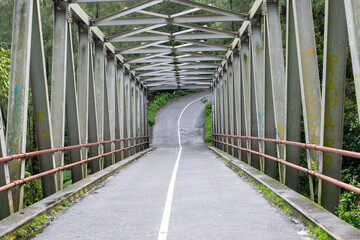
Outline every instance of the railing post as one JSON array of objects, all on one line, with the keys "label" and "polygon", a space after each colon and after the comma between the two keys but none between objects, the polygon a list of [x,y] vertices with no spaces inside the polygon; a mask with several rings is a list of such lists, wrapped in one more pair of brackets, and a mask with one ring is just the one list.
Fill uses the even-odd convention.
[{"label": "railing post", "polygon": [[[52,140],[53,138],[52,133],[49,102],[47,82],[44,51],[43,45],[41,21],[39,1],[35,1],[34,6],[31,45],[30,74],[30,80],[32,95],[37,141],[38,150],[53,149],[53,144]],[[41,183],[43,196],[46,197],[56,192],[57,188],[56,179],[54,174],[41,177]],[[47,171],[55,168],[55,160],[52,154],[43,154],[39,155],[40,167],[41,172]]]},{"label": "railing post", "polygon": [[[99,43],[95,41],[95,49],[94,72],[94,83],[95,105],[96,113],[97,131],[98,141],[104,141],[104,100],[105,102],[104,94],[105,72],[105,47]],[[99,162],[99,170],[103,169],[104,162],[104,158],[102,158],[98,160]],[[99,145],[98,149],[99,154],[104,153],[104,145]]]},{"label": "railing post", "polygon": [[[284,63],[282,40],[281,28],[279,10],[279,2],[273,3],[268,2],[266,6],[266,29],[268,45],[271,77],[273,103],[275,126],[276,139],[282,140],[286,140],[286,133],[287,129],[286,122],[286,85]],[[285,160],[285,146],[282,144],[277,144],[277,157]],[[286,175],[286,167],[280,164],[279,165],[279,172],[280,182],[285,183]],[[297,181],[296,175],[295,173],[294,178],[295,185]],[[295,161],[292,156],[289,160],[289,162]]]},{"label": "railing post", "polygon": [[[316,50],[313,18],[311,4],[311,0],[298,1],[293,0],[292,9],[289,10],[294,12],[294,21],[296,37],[297,55],[299,67],[300,84],[302,100],[306,143],[320,144],[321,102],[320,85]],[[322,153],[315,150],[308,150],[308,169],[317,170],[321,171],[322,161]],[[314,200],[314,190],[312,177],[309,178],[311,193],[311,199]],[[321,199],[321,185],[319,180],[318,203]]]},{"label": "railing post", "polygon": [[[54,126],[52,130],[53,138],[53,147],[64,147],[65,118],[65,106],[66,84],[66,74],[67,70],[66,61],[68,49],[68,32],[67,11],[58,9],[58,6],[54,5],[54,20],[53,41],[52,64],[51,89],[51,125]],[[64,165],[64,152],[57,152],[53,154],[55,161],[55,166],[59,167]],[[57,191],[62,190],[63,186],[63,176],[62,172],[55,173],[57,184]]]},{"label": "railing post", "polygon": [[[241,92],[241,77],[240,54],[241,44],[239,40],[238,48],[236,48],[233,56],[234,60],[233,59],[234,87],[234,118],[235,130],[234,134],[237,135],[241,135],[241,113],[242,109],[241,104],[242,106],[241,97],[242,93]],[[235,155],[233,155],[241,160],[241,150],[237,149],[235,149]],[[242,140],[238,138],[234,138],[234,144],[237,146],[241,146],[241,142]]]},{"label": "railing post", "polygon": [[[89,76],[89,86],[88,113],[88,138],[90,143],[97,142],[99,141],[98,134],[98,129],[96,105],[95,92],[95,83],[94,74],[95,76],[94,67],[94,63],[92,45],[91,43],[90,48],[90,53]],[[93,174],[94,173],[101,170],[100,159],[95,159],[90,162],[91,173]],[[90,145],[89,150],[90,157],[93,157],[99,155],[99,146],[91,146]]]},{"label": "railing post", "polygon": [[[10,211],[7,191],[3,191],[1,192],[0,193],[0,203],[1,207],[0,216],[0,220],[10,215]],[[0,106],[0,157],[3,157],[7,156],[6,152],[6,148],[4,132],[3,120],[1,108]],[[6,162],[0,162],[0,186],[3,186],[9,183],[9,178],[8,163]]]},{"label": "railing post", "polygon": [[[8,103],[6,135],[6,140],[7,154],[10,155],[18,153],[22,153],[26,151],[26,135],[29,88],[30,68],[31,38],[33,19],[34,0],[20,0],[14,2],[14,13],[12,45],[11,66]],[[11,214],[22,209],[23,205],[23,186],[18,186],[10,189],[8,196],[10,212]],[[17,159],[8,163],[9,171],[9,179],[5,181],[10,182],[23,178],[25,173],[25,159]]]},{"label": "railing post", "polygon": [[[234,107],[234,83],[233,64],[233,58],[232,55],[228,61],[227,82],[228,80],[228,105],[229,109],[228,116],[228,134],[233,135],[234,135],[235,130]],[[228,149],[228,153],[234,156],[235,149],[233,147],[229,147]],[[232,138],[228,137],[227,139],[228,141],[227,142],[234,145],[235,139],[236,138]]]},{"label": "railing post", "polygon": [[[253,87],[252,94],[255,94],[252,98],[252,111],[255,111],[255,117],[253,112],[251,116],[255,118],[251,120],[254,125],[252,127],[252,136],[265,137],[265,95],[264,56],[264,51],[262,38],[261,33],[261,25],[259,22],[258,24],[251,26],[252,33],[250,37],[251,43],[252,69],[253,83]],[[258,157],[252,156],[257,160],[252,164],[261,171],[265,173],[265,159],[262,157]],[[253,147],[259,149],[259,152],[264,153],[265,151],[265,145],[263,141],[254,141],[252,144]]]},{"label": "railing post", "polygon": [[[125,112],[125,136],[126,138],[130,138],[131,136],[131,111],[130,113],[131,107],[130,88],[130,72],[126,71],[124,77],[124,88],[125,92],[124,96]],[[131,142],[132,141],[128,140],[124,142],[126,147],[127,147],[131,146]],[[131,156],[130,151],[131,153],[130,149],[125,151],[125,157]]]},{"label": "railing post", "polygon": [[[76,92],[75,69],[74,64],[73,45],[73,41],[71,29],[70,24],[68,28],[68,33],[66,59],[66,115],[67,133],[68,135],[69,145],[77,145],[81,143],[80,136],[79,116],[78,109],[78,101]],[[83,178],[83,169],[81,165],[71,167],[72,183],[77,182]],[[71,149],[70,152],[71,159],[70,159],[72,163],[82,160],[82,154],[81,149]]]},{"label": "railing post", "polygon": [[[297,55],[296,34],[294,24],[295,24],[294,13],[292,5],[292,0],[287,0],[287,13],[286,50],[286,66],[287,100],[287,106],[286,139],[289,141],[301,142],[301,95],[300,86],[299,67]],[[286,185],[297,192],[299,188],[299,171],[290,167],[286,167]],[[286,146],[286,160],[300,166],[300,148],[295,146]]]},{"label": "railing post", "polygon": [[[115,70],[116,66],[115,57],[112,53],[108,52],[107,54],[106,69],[106,79],[107,87],[108,105],[109,117],[109,121],[110,139],[113,140],[115,139],[115,126],[116,118],[115,114],[116,110],[116,96],[115,73],[116,75]],[[111,154],[111,163],[108,162],[107,164],[114,164],[115,162],[115,154]],[[115,150],[115,143],[113,142],[109,145],[111,146],[110,150],[113,151]]]},{"label": "railing post", "polygon": [[[78,112],[80,135],[80,143],[83,144],[87,143],[88,139],[88,104],[89,80],[90,56],[90,51],[89,34],[88,30],[84,30],[80,25],[78,31],[79,36],[78,57],[77,80],[77,86],[78,108]],[[87,164],[83,164],[82,167],[81,179],[87,176]],[[82,148],[81,150],[83,159],[87,159],[87,148]]]},{"label": "railing post", "polygon": [[[323,65],[322,96],[322,131],[323,135],[321,140],[324,146],[342,149],[343,131],[344,88],[346,64],[346,55],[347,35],[345,10],[343,1],[331,0],[327,0],[325,8],[324,60]],[[322,198],[321,205],[329,211],[334,212],[338,206],[339,198],[339,187],[324,180],[322,191]],[[341,172],[341,155],[323,152],[323,174],[336,179],[340,180]]]},{"label": "railing post", "polygon": [[[245,135],[242,136],[251,136],[251,69],[250,71],[251,64],[249,44],[249,40],[246,40],[241,43],[241,53],[242,75],[242,86],[243,92],[242,97],[243,95],[244,108],[243,106],[244,111],[243,113],[245,120],[244,118],[245,128]],[[251,165],[251,155],[248,151],[246,154],[247,155],[246,160],[244,157],[243,161]],[[246,148],[251,149],[251,140],[247,139],[246,140]]]},{"label": "railing post", "polygon": [[[137,129],[136,122],[136,85],[136,80],[135,76],[132,76],[130,83],[131,88],[130,86],[131,91],[130,95],[131,107],[130,111],[131,113],[131,137],[136,137],[136,127]],[[133,147],[131,149],[131,155],[135,154],[136,153],[136,149],[137,148]],[[135,145],[137,140],[133,139],[129,142],[131,142],[131,145]]]},{"label": "railing post", "polygon": [[[265,41],[264,39],[265,65],[265,120],[266,118],[265,125],[265,137],[267,138],[276,139],[275,128],[274,103],[271,74],[270,63],[270,54],[268,38],[268,34],[266,30],[267,24],[267,19],[265,18],[264,30],[264,35]],[[269,176],[275,179],[276,177],[276,162],[269,159],[265,159],[265,173]],[[265,154],[272,156],[276,156],[275,143],[271,142],[265,142]]]}]

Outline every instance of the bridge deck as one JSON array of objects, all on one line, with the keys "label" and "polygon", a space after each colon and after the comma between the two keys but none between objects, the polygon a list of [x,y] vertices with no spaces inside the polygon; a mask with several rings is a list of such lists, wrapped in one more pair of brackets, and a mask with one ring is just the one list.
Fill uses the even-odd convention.
[{"label": "bridge deck", "polygon": [[[172,200],[167,239],[299,239],[303,238],[298,233],[302,227],[293,223],[278,208],[274,207],[253,188],[229,169],[207,149],[202,140],[204,105],[199,101],[193,103],[184,112],[180,123],[182,150],[177,171],[173,194],[168,195],[169,184],[179,152],[177,129],[178,119],[181,112],[188,103],[204,95],[204,92],[178,99],[167,105],[159,112],[154,130],[153,144],[156,148],[140,160],[116,175],[101,188],[96,189],[85,198],[62,213],[36,239],[157,239],[159,234],[160,225],[166,228],[167,219],[163,217],[164,207],[167,200]],[[166,234],[162,234],[160,239],[166,239]]]}]

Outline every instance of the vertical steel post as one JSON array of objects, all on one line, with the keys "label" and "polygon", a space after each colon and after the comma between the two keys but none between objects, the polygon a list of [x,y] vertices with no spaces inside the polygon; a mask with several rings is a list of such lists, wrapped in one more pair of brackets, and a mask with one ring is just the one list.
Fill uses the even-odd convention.
[{"label": "vertical steel post", "polygon": [[[95,76],[94,67],[94,63],[92,45],[91,43],[90,48],[90,53],[89,76],[89,86],[88,113],[88,135],[89,141],[90,143],[94,142],[98,142],[98,129],[97,118],[96,113],[97,115],[96,106],[96,102],[95,95],[96,97],[95,88],[95,83],[94,74]],[[94,173],[101,170],[101,168],[100,159],[95,159],[90,162],[91,173],[93,174]],[[93,157],[99,155],[99,147],[97,146],[90,146],[89,149],[90,157]]]},{"label": "vertical steel post", "polygon": [[[267,2],[267,11],[266,20],[267,28],[266,30],[268,39],[270,68],[271,76],[272,90],[275,126],[276,139],[285,140],[286,138],[286,85],[284,63],[282,40],[280,20],[279,9],[278,3],[273,3]],[[285,146],[282,144],[277,144],[277,150],[278,158],[285,159]],[[279,165],[279,172],[280,182],[285,183],[286,171],[286,167]],[[289,160],[292,161],[292,158]]]},{"label": "vertical steel post", "polygon": [[[89,76],[89,69],[90,61],[89,63],[90,55],[89,32],[83,29],[80,25],[78,30],[79,36],[78,56],[77,79],[77,88],[78,106],[80,134],[80,140],[81,144],[87,143],[88,139],[88,108]],[[87,164],[82,164],[83,172],[83,178],[86,177],[87,171]],[[83,159],[87,158],[87,148],[81,148]]]},{"label": "vertical steel post", "polygon": [[[109,51],[107,55],[106,70],[106,78],[107,88],[108,104],[109,118],[110,138],[111,140],[115,139],[115,117],[116,119],[115,113],[116,109],[115,108],[116,97],[115,96],[116,91],[115,84],[115,58]],[[115,162],[115,154],[111,154],[111,161],[113,165]],[[111,151],[115,151],[115,143],[111,143]]]},{"label": "vertical steel post", "polygon": [[[302,103],[300,87],[299,66],[297,56],[296,37],[295,30],[294,13],[292,4],[292,0],[287,0],[287,17],[286,46],[286,66],[287,100],[287,109],[286,138],[288,141],[301,142],[301,103]],[[298,192],[299,184],[299,171],[290,167],[286,167],[286,185],[292,189]],[[286,146],[286,159],[290,162],[300,166],[300,148],[295,146]]]},{"label": "vertical steel post", "polygon": [[[64,147],[65,118],[65,106],[66,84],[66,79],[67,65],[65,64],[68,50],[68,29],[67,14],[65,10],[59,10],[55,4],[54,7],[54,21],[53,42],[52,65],[51,90],[51,126],[57,126],[52,129],[53,147]],[[59,167],[64,165],[64,152],[57,152],[53,154],[55,159],[55,166]],[[62,172],[56,172],[57,190],[62,190],[63,186],[63,177]]]},{"label": "vertical steel post", "polygon": [[[125,130],[125,126],[124,122],[125,118],[125,112],[124,105],[125,107],[124,98],[124,70],[123,66],[118,66],[117,71],[117,79],[116,84],[117,84],[116,88],[118,92],[117,97],[118,95],[118,99],[119,123],[119,131],[120,135],[119,138],[122,139],[125,137],[125,133],[124,135]],[[124,141],[121,141],[120,144],[120,148],[123,148],[124,146]],[[124,159],[124,151],[121,151],[121,159]]]},{"label": "vertical steel post", "polygon": [[[140,130],[139,136],[143,136],[145,135],[144,128],[144,107],[146,106],[146,102],[144,100],[144,89],[142,84],[140,90],[139,88],[140,98],[140,106],[139,111],[140,115],[139,119],[140,123],[139,131]],[[144,145],[141,145],[140,148],[141,151],[144,150]],[[138,142],[143,143],[144,141],[144,140],[143,138]]]},{"label": "vertical steel post", "polygon": [[[130,72],[125,72],[124,79],[124,88],[125,92],[124,96],[125,112],[125,136],[126,138],[130,138],[131,136],[131,116],[130,111],[131,107],[130,94]],[[124,142],[126,147],[130,146],[132,141],[128,140]],[[126,150],[125,152],[125,156],[127,157],[131,155],[130,152],[130,150]]]},{"label": "vertical steel post", "polygon": [[[66,57],[66,94],[66,102],[65,100],[66,108],[66,121],[68,132],[67,130],[69,145],[77,145],[81,143],[80,136],[80,132],[78,107],[78,103],[76,91],[75,72],[73,50],[73,41],[71,29],[71,25],[68,28],[68,40],[67,45],[68,45]],[[72,182],[74,183],[82,179],[84,175],[82,165],[78,165],[71,168]],[[79,161],[82,159],[82,153],[81,149],[70,149],[71,163]]]},{"label": "vertical steel post", "polygon": [[[119,80],[118,75],[117,77],[118,70],[118,66],[115,67],[117,68],[113,69],[116,71],[115,78],[115,124],[114,122],[115,128],[115,139],[120,139],[121,134],[120,133],[120,122],[119,101],[120,103],[119,98],[120,98],[119,93],[120,93],[119,88],[120,87],[118,82]],[[116,152],[115,155],[115,162],[119,162],[122,159],[121,152]],[[121,148],[121,142],[117,141],[116,143],[115,141],[115,149],[117,150]]]},{"label": "vertical steel post", "polygon": [[[229,58],[228,65],[227,77],[228,81],[228,108],[229,106],[228,115],[229,123],[228,127],[228,131],[230,135],[234,135],[235,131],[234,106],[234,82],[233,63],[233,53],[230,60]],[[229,147],[228,149],[228,153],[234,156],[235,151],[233,147]],[[235,138],[233,138],[229,137],[227,142],[231,144],[234,144]]]},{"label": "vertical steel post", "polygon": [[[224,82],[222,72],[220,72],[219,88],[220,92],[219,97],[219,106],[220,112],[219,121],[220,119],[219,126],[220,134],[225,134],[225,129],[224,131],[225,125],[224,121],[225,116],[225,112],[224,99],[225,99],[224,92]],[[219,144],[219,149],[225,151],[225,149],[224,144]],[[225,139],[227,138],[221,137],[220,136],[220,141],[225,142]]]},{"label": "vertical steel post", "polygon": [[[254,91],[251,91],[255,94],[253,98],[256,102],[252,102],[256,110],[256,116],[254,120],[251,121],[257,121],[257,136],[263,138],[265,135],[265,94],[264,57],[263,42],[261,34],[261,23],[256,25],[252,26],[251,42],[252,58],[252,63]],[[258,143],[254,142],[254,148],[256,144],[257,145],[261,153],[265,153],[265,145],[263,141],[257,141]],[[260,157],[259,166],[260,171],[265,172],[265,161],[264,157]]]},{"label": "vertical steel post", "polygon": [[[136,98],[136,88],[135,90],[136,81],[135,77],[133,77],[130,82],[131,89],[130,98],[131,103],[131,107],[130,112],[131,110],[131,137],[136,137]],[[133,147],[131,149],[131,155],[135,154],[136,153],[136,149],[137,148]],[[136,144],[136,140],[134,138],[131,142],[131,145],[135,145]]]},{"label": "vertical steel post", "polygon": [[[29,88],[30,66],[31,39],[33,16],[33,0],[20,0],[14,2],[14,19],[13,23],[11,65],[8,103],[6,135],[6,140],[7,154],[10,155],[26,152],[26,137],[28,102]],[[13,213],[22,209],[23,205],[23,186],[19,187],[15,187],[10,190],[11,194],[9,197],[10,212]],[[25,173],[25,159],[17,159],[9,162],[8,164],[10,175],[10,182],[23,178]]]},{"label": "vertical steel post", "polygon": [[[34,2],[32,31],[31,46],[30,71],[30,79],[34,112],[35,123],[37,142],[38,150],[53,149],[51,122],[48,93],[47,80],[45,66],[45,61],[43,43],[40,10],[39,1]],[[41,178],[43,196],[46,197],[56,192],[56,179],[54,173]],[[40,167],[40,171],[43,172],[55,168],[55,162],[53,154],[43,154],[39,155]]]},{"label": "vertical steel post", "polygon": [[[265,117],[266,121],[265,122],[265,137],[267,138],[276,139],[275,128],[274,104],[273,102],[274,100],[272,92],[272,83],[271,78],[269,45],[268,38],[268,34],[266,30],[267,24],[267,20],[265,17],[265,21],[264,28],[265,28],[264,35],[264,41],[265,63],[264,65],[265,69]],[[276,162],[266,158],[265,163],[266,167],[265,168],[265,173],[269,176],[275,179],[276,177]],[[275,143],[271,142],[265,142],[265,152],[267,155],[274,156],[276,155],[275,147]]]},{"label": "vertical steel post", "polygon": [[[243,108],[244,110],[242,115],[244,116],[245,129],[245,135],[247,136],[251,136],[251,69],[250,71],[251,65],[249,43],[248,38],[241,43],[241,54],[242,80],[243,100],[244,104]],[[251,165],[251,155],[248,151],[246,154],[247,156],[247,160],[243,159],[243,161],[249,163],[247,164]],[[246,148],[251,149],[251,140],[247,139],[246,142]]]},{"label": "vertical steel post", "polygon": [[359,36],[360,20],[360,2],[352,0],[344,0],[346,14],[347,28],[348,32],[350,49],[352,62],[352,66],[354,78],[355,87],[357,103],[359,119],[360,119],[360,87],[359,89],[360,81],[360,40]]},{"label": "vertical steel post", "polygon": [[[145,108],[144,109],[144,118],[145,134],[147,136],[149,136],[146,140],[146,141],[150,142],[150,140],[148,125],[148,115],[147,98],[148,90],[146,87],[144,90],[144,101],[146,104]],[[149,148],[150,144],[151,143],[149,143],[145,145],[145,148]]]},{"label": "vertical steel post", "polygon": [[[105,77],[104,79],[104,140],[111,140],[111,134],[110,123],[109,102],[109,96],[108,92],[109,88],[108,86],[109,82]],[[104,157],[104,168],[105,168],[113,164],[113,162],[112,155],[108,155]],[[112,144],[111,143],[108,143],[104,144],[104,153],[106,153],[110,152],[112,148]],[[108,61],[107,64],[109,64]]]},{"label": "vertical steel post", "polygon": [[[327,0],[325,4],[325,22],[324,55],[322,89],[322,131],[323,135],[321,139],[324,146],[338,148],[342,149],[343,129],[344,88],[346,64],[346,53],[347,35],[345,10],[343,1],[331,0]],[[334,212],[338,205],[339,197],[339,187],[324,180],[322,191],[322,198],[321,205],[331,212]],[[341,172],[341,155],[324,152],[323,167],[323,174],[334,178],[340,180]]]},{"label": "vertical steel post", "polygon": [[[140,131],[141,125],[141,117],[140,104],[142,104],[141,100],[140,89],[140,84],[139,82],[136,86],[136,120],[137,124],[136,122],[137,129],[136,127],[136,135],[137,137],[141,136],[141,129]],[[139,144],[141,141],[141,139],[137,139],[136,143]],[[137,152],[138,152],[142,149],[139,147],[141,146],[137,147]]]},{"label": "vertical steel post", "polygon": [[[96,110],[97,134],[99,142],[104,140],[104,93],[105,71],[105,51],[104,46],[99,44],[100,43],[95,42],[95,51],[94,74],[94,84]],[[102,154],[104,152],[103,145],[99,145],[99,154]],[[99,159],[100,163],[100,169],[102,169],[104,160],[103,158]]]},{"label": "vertical steel post", "polygon": [[[234,53],[233,58],[234,58],[233,62],[234,82],[234,118],[235,130],[234,134],[237,135],[241,135],[241,110],[242,112],[241,103],[241,74],[240,67],[241,69],[240,62],[240,52],[241,46],[239,41],[239,45],[238,47]],[[241,152],[238,148],[235,151],[235,157],[239,158],[241,161]],[[238,146],[241,146],[241,139],[236,138],[234,144]]]},{"label": "vertical steel post", "polygon": [[[314,144],[320,144],[321,102],[320,85],[317,60],[313,19],[312,11],[311,0],[298,1],[293,0],[294,21],[297,47],[297,55],[299,67],[300,82],[303,110],[304,125],[306,142]],[[315,150],[307,150],[308,156],[308,168],[321,171],[322,161],[322,153]],[[313,178],[309,176],[311,196],[311,199],[314,200]],[[318,194],[318,202],[321,198],[321,194]]]},{"label": "vertical steel post", "polygon": [[[228,68],[229,66],[228,62],[226,62],[223,72],[223,94],[224,112],[224,130],[223,134],[229,134],[230,119],[229,116],[229,78],[228,74],[229,70]],[[229,146],[224,144],[224,151],[228,153],[230,152],[230,148]],[[227,142],[227,144],[230,140],[230,138],[225,136],[223,142]]]},{"label": "vertical steel post", "polygon": [[[212,91],[213,89],[212,96],[212,133],[218,134],[217,124],[218,126],[217,121],[218,116],[217,113],[218,109],[217,108],[217,81],[218,80],[214,79],[213,84]],[[215,148],[217,146],[216,142],[212,142],[212,144]],[[217,136],[212,135],[212,139],[217,139]]]},{"label": "vertical steel post", "polygon": [[[0,193],[0,204],[1,208],[0,215],[0,220],[10,215],[10,210],[9,206],[8,193],[7,191],[3,191],[1,192]],[[4,157],[7,156],[6,152],[6,148],[4,130],[2,112],[0,106],[0,157]],[[9,171],[7,162],[1,162],[0,165],[0,186],[3,186],[9,183],[10,183]]]}]

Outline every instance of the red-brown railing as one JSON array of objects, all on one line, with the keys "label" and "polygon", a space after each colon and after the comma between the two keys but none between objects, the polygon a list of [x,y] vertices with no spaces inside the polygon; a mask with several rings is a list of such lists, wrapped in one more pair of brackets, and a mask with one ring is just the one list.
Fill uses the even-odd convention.
[{"label": "red-brown railing", "polygon": [[[119,149],[106,153],[101,154],[96,156],[81,160],[80,161],[63,166],[52,169],[32,176],[23,179],[17,180],[6,185],[0,187],[0,192],[7,190],[18,185],[20,185],[35,179],[67,169],[77,165],[79,165],[111,154],[129,149],[149,143],[148,141],[133,145]],[[148,138],[150,136],[140,136],[136,137],[120,139],[110,140],[92,143],[83,144],[63,147],[37,151],[28,153],[17,154],[0,158],[0,162],[7,162],[16,159],[25,158],[38,155],[63,151],[79,148],[94,146],[108,143],[115,142],[131,140],[144,138]]]},{"label": "red-brown railing", "polygon": [[[360,188],[353,186],[338,180],[325,175],[313,170],[308,169],[275,157],[259,152],[250,149],[244,148],[228,143],[224,142],[214,139],[211,141],[222,144],[248,152],[258,155],[263,157],[280,163],[317,177],[334,184],[338,186],[354,192],[360,194]],[[279,140],[266,138],[247,136],[232,135],[220,134],[215,134],[214,132],[213,136],[229,137],[236,138],[248,139],[260,141],[273,142],[281,144],[296,146],[311,149],[332,153],[339,154],[356,158],[360,158],[360,153],[356,152],[353,152],[345,150],[321,146],[314,144],[301,143],[283,140]]]}]

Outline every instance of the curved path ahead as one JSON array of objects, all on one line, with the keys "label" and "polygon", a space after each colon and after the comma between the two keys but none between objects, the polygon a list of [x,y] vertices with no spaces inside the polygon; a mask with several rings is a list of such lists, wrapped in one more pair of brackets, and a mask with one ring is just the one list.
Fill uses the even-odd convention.
[{"label": "curved path ahead", "polygon": [[[157,121],[153,130],[153,151],[109,180],[104,187],[96,189],[88,196],[59,215],[36,239],[159,239],[180,240],[197,239],[302,239],[298,232],[302,229],[295,224],[277,208],[272,206],[258,192],[229,169],[214,155],[207,148],[202,139],[203,133],[203,127],[204,105],[199,101],[193,101],[210,93],[202,92],[180,98],[168,104],[158,112]],[[179,117],[181,113],[180,129],[181,143],[179,146],[178,127]]]}]

